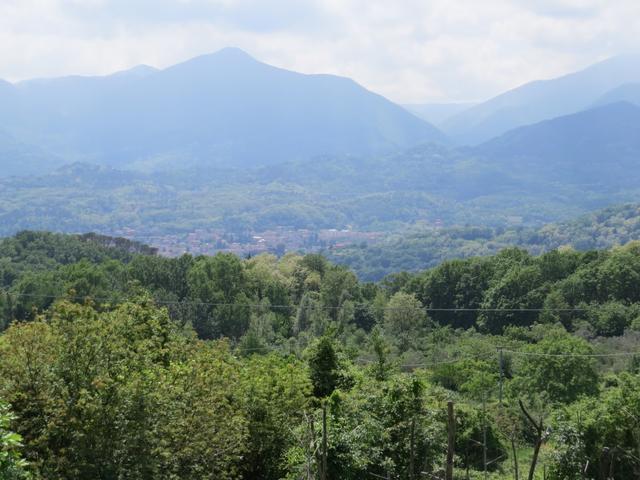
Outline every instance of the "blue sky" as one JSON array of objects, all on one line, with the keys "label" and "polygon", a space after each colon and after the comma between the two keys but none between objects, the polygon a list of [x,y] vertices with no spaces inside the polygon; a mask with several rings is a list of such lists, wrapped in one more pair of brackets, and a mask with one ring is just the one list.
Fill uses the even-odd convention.
[{"label": "blue sky", "polygon": [[484,99],[530,80],[560,75],[608,57],[637,48],[640,35],[640,1],[632,0],[342,0],[0,0],[0,77],[14,81],[27,78],[73,74],[105,74],[142,63],[162,67],[228,46],[238,46],[267,63],[307,73],[332,73],[351,77],[366,87],[399,102],[464,101]]}]

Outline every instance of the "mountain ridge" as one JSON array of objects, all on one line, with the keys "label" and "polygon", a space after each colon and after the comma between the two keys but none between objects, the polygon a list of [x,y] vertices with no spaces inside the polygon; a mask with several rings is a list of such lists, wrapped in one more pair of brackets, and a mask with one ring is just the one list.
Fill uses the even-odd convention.
[{"label": "mountain ridge", "polygon": [[518,171],[540,177],[544,174],[547,181],[557,181],[587,183],[609,181],[608,188],[615,189],[640,179],[634,175],[640,154],[640,107],[628,102],[615,102],[572,114],[517,128],[476,147],[473,151],[504,168],[518,167]]},{"label": "mountain ridge", "polygon": [[580,70],[555,78],[529,82],[501,94],[456,115],[443,125],[444,132],[463,143],[470,144],[478,144],[514,128],[573,113],[589,108],[600,96],[624,83],[640,81],[640,54],[634,53],[609,58]]},{"label": "mountain ridge", "polygon": [[37,146],[69,161],[86,161],[118,167],[145,169],[181,169],[193,165],[259,166],[309,158],[325,154],[374,154],[399,150],[426,142],[447,142],[446,137],[436,128],[381,96],[366,89],[350,79],[333,75],[303,74],[268,65],[235,48],[228,48],[212,54],[202,55],[160,70],[140,67],[110,75],[90,77],[75,76],[21,82],[8,90],[18,105],[0,116],[0,127],[24,143]]}]

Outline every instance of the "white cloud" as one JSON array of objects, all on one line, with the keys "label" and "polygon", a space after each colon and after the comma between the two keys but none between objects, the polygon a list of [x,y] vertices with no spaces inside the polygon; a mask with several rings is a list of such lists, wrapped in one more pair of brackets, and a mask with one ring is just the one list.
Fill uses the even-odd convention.
[{"label": "white cloud", "polygon": [[402,102],[471,100],[485,98],[533,79],[556,76],[635,47],[640,34],[640,3],[635,0],[457,0],[402,0],[395,2],[371,0],[0,0],[0,76],[11,80],[76,73],[103,74],[142,63],[161,67],[230,45],[239,46],[263,61],[305,72],[325,72],[349,76],[372,90]]}]

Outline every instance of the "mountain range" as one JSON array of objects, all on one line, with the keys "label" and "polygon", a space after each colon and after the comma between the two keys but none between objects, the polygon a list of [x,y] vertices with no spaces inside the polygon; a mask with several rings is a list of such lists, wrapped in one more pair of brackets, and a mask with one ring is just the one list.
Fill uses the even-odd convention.
[{"label": "mountain range", "polygon": [[[416,115],[345,78],[328,75],[306,75],[266,65],[237,49],[226,49],[160,70],[145,65],[103,77],[69,77],[0,84],[0,178],[0,198],[0,234],[35,228],[79,232],[93,230],[106,233],[127,228],[153,236],[213,227],[235,232],[288,226],[294,228],[349,228],[398,233],[419,224],[537,227],[549,222],[562,221],[609,205],[640,201],[640,63],[635,56],[615,57],[568,76],[529,84],[477,105],[407,105]],[[425,116],[444,128],[444,132],[415,115]],[[466,137],[481,141],[465,146]]]},{"label": "mountain range", "polygon": [[[306,75],[270,66],[233,47],[212,54],[204,55],[161,70],[143,65],[113,75],[90,77],[77,76],[23,81],[15,84],[0,81],[0,155],[2,176],[49,172],[67,163],[81,162],[142,171],[182,170],[194,167],[229,168],[251,168],[311,159],[326,155],[377,155],[391,153],[431,142],[481,145],[482,152],[514,141],[524,133],[519,128],[596,108],[581,121],[585,128],[590,120],[601,126],[623,110],[604,111],[597,108],[619,102],[640,103],[640,54],[614,57],[560,78],[532,82],[478,104],[461,103],[397,105],[346,78],[329,75]],[[563,134],[543,139],[545,144],[572,140],[567,129]],[[538,137],[544,133],[544,127],[537,126]],[[506,151],[503,147],[498,153],[502,158]]]},{"label": "mountain range", "polygon": [[[612,91],[626,84],[640,82],[640,54],[630,54],[610,58],[577,72],[553,79],[530,82],[472,107],[452,117],[442,125],[443,130],[460,144],[478,144],[500,135],[511,129],[588,109],[599,103]],[[628,100],[617,96],[613,101]]]},{"label": "mountain range", "polygon": [[[20,151],[19,155],[3,157],[5,172],[15,173],[21,165],[25,167],[23,173],[43,172],[70,162],[81,161],[121,168],[135,168],[148,170],[179,169],[197,166],[255,167],[329,154],[376,154],[398,150],[426,142],[445,142],[446,138],[439,130],[386,99],[367,90],[350,79],[329,75],[305,75],[261,63],[239,49],[227,48],[214,54],[201,56],[162,70],[144,66],[104,77],[85,77],[77,76],[0,84],[0,102],[4,105],[0,117],[0,129],[6,136],[0,148]],[[35,148],[48,154],[34,162],[23,162],[22,157],[33,157],[29,150]]]}]

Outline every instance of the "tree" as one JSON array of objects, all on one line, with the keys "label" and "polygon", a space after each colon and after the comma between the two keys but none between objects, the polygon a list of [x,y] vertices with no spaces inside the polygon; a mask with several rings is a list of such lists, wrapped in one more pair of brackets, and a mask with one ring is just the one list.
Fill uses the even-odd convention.
[{"label": "tree", "polygon": [[377,327],[371,332],[370,339],[371,346],[375,354],[375,362],[372,366],[372,371],[374,378],[378,381],[383,381],[388,378],[391,370],[391,366],[388,358],[390,350],[379,328]]},{"label": "tree", "polygon": [[[585,398],[557,412],[554,419],[554,440],[553,461],[551,472],[553,480],[580,478],[640,478],[640,413],[640,378],[636,375],[624,373],[611,381],[609,388],[602,391],[601,396]],[[584,476],[577,476],[575,470],[586,473]],[[572,474],[565,474],[568,470],[573,470]]]},{"label": "tree", "polygon": [[398,292],[391,297],[386,307],[384,315],[384,325],[385,331],[398,340],[400,351],[406,351],[414,337],[420,334],[427,325],[427,316],[423,307],[419,301],[414,295],[402,292]]},{"label": "tree", "polygon": [[357,299],[358,295],[358,281],[354,274],[346,268],[339,266],[332,266],[325,271],[322,281],[320,293],[323,306],[327,309],[330,316],[333,320],[337,320],[341,309],[347,300]]},{"label": "tree", "polygon": [[356,480],[368,477],[392,475],[392,478],[408,478],[413,462],[414,473],[421,472],[433,473],[442,459],[440,454],[446,442],[446,425],[440,413],[440,407],[428,393],[426,385],[416,376],[398,374],[383,381],[371,381],[370,377],[361,378],[349,392],[339,390],[330,397],[330,420],[331,442],[329,448],[329,478]]},{"label": "tree", "polygon": [[434,309],[448,309],[457,308],[470,310],[461,312],[441,311],[434,311],[432,315],[434,321],[442,325],[450,325],[456,328],[469,328],[477,322],[477,312],[471,310],[479,307],[482,301],[484,293],[487,288],[493,272],[492,264],[487,259],[470,259],[468,260],[454,260],[445,262],[421,276],[419,281],[408,290],[415,292],[422,303]]},{"label": "tree", "polygon": [[22,445],[22,437],[18,434],[10,430],[10,424],[14,417],[9,411],[9,407],[0,401],[0,478],[4,480],[12,480],[27,479],[27,463],[22,457],[20,452]]},{"label": "tree", "polygon": [[313,348],[309,358],[310,377],[312,382],[314,395],[318,398],[326,398],[337,388],[340,377],[340,367],[336,350],[332,339],[325,335],[319,339],[317,343]]},{"label": "tree", "polygon": [[198,259],[188,273],[187,278],[191,298],[206,305],[205,316],[196,319],[194,327],[201,338],[214,338],[220,336],[239,338],[246,330],[249,324],[250,316],[250,310],[248,306],[251,302],[246,293],[247,284],[245,270],[242,262],[237,256],[227,253],[219,253],[213,257],[202,257]]},{"label": "tree", "polygon": [[593,353],[592,347],[584,340],[570,335],[559,329],[554,329],[538,343],[525,348],[527,354],[521,357],[521,362],[515,377],[509,385],[511,391],[521,395],[533,395],[544,394],[551,402],[570,403],[585,395],[595,395],[598,390],[598,379],[593,360],[585,356]]},{"label": "tree", "polygon": [[97,311],[90,307],[64,302],[55,306],[49,322],[39,321],[11,326],[0,338],[0,394],[12,404],[16,417],[16,425],[25,442],[25,457],[44,478],[131,478],[149,480],[161,477],[206,480],[238,478],[242,457],[246,454],[248,431],[242,404],[237,397],[241,385],[239,364],[230,354],[227,344],[216,342],[203,343],[179,333],[165,310],[154,308],[147,298],[134,303],[126,303],[110,311]]},{"label": "tree", "polygon": [[627,306],[617,301],[611,301],[605,303],[591,306],[587,312],[587,321],[593,328],[595,334],[601,336],[618,336],[623,334],[626,327],[630,326],[633,320],[640,315],[640,309],[637,305]]},{"label": "tree", "polygon": [[510,268],[501,276],[497,277],[497,279],[485,293],[484,300],[481,307],[487,310],[480,314],[479,323],[489,333],[498,334],[502,332],[506,326],[511,325],[527,326],[533,324],[537,316],[536,312],[531,310],[541,308],[546,294],[543,284],[543,278],[539,267],[535,265],[522,265],[516,264]]},{"label": "tree", "polygon": [[295,425],[305,425],[305,415],[310,409],[312,386],[303,364],[294,358],[283,358],[275,354],[255,355],[243,363],[240,376],[239,396],[247,423],[248,436],[246,452],[241,470],[243,479],[277,479],[284,478],[286,474],[285,465],[282,460],[286,452],[297,444],[293,429]]}]

